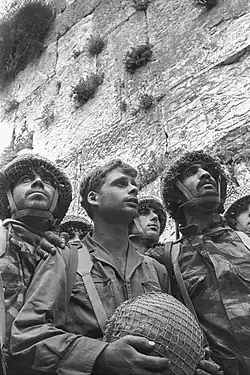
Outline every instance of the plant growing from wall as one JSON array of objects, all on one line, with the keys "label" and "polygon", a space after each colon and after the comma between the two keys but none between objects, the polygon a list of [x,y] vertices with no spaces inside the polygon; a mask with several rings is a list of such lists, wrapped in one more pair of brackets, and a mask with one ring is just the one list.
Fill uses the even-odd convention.
[{"label": "plant growing from wall", "polygon": [[81,78],[77,85],[73,87],[72,86],[72,91],[70,95],[75,103],[75,107],[78,108],[84,104],[90,99],[93,98],[98,87],[103,83],[104,77],[103,75],[92,73],[92,74],[85,78]]},{"label": "plant growing from wall", "polygon": [[197,4],[203,6],[208,10],[215,6],[216,5],[218,1],[216,0],[196,0]]},{"label": "plant growing from wall", "polygon": [[140,96],[140,100],[139,105],[140,109],[148,109],[153,106],[154,98],[152,95],[147,94],[143,94]]},{"label": "plant growing from wall", "polygon": [[150,61],[152,54],[151,46],[148,44],[144,44],[146,45],[140,45],[136,47],[132,47],[130,52],[128,51],[125,57],[125,66],[127,71],[131,73],[135,72],[135,70],[142,66],[147,64],[148,61]]},{"label": "plant growing from wall", "polygon": [[2,85],[6,84],[16,76],[18,72],[22,70],[31,62],[36,58],[39,57],[44,48],[44,41],[53,22],[55,17],[55,12],[53,6],[44,0],[19,0],[0,22],[0,80]]},{"label": "plant growing from wall", "polygon": [[6,93],[7,99],[1,99],[5,102],[4,107],[4,113],[6,114],[10,113],[16,109],[18,108],[20,103],[11,95],[8,93]]},{"label": "plant growing from wall", "polygon": [[100,35],[95,35],[97,36],[91,36],[89,40],[88,48],[88,52],[89,52],[91,56],[96,56],[100,54],[103,50],[105,46],[106,43],[105,42],[101,37]]},{"label": "plant growing from wall", "polygon": [[120,109],[122,112],[126,112],[127,108],[127,104],[125,100],[124,100],[120,102]]},{"label": "plant growing from wall", "polygon": [[150,0],[133,0],[133,5],[136,10],[140,11],[142,10],[146,10],[149,4],[150,4]]}]

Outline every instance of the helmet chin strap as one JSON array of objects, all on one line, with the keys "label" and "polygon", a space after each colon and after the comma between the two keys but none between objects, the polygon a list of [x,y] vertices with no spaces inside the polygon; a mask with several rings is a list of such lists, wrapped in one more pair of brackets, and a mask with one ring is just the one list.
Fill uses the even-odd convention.
[{"label": "helmet chin strap", "polygon": [[45,219],[52,222],[55,220],[53,213],[56,207],[58,200],[59,194],[58,189],[55,189],[55,191],[51,205],[49,210],[43,210],[32,208],[28,208],[20,210],[19,211],[14,201],[12,193],[10,189],[6,192],[6,194],[9,202],[11,214],[11,218],[15,220],[17,220],[21,218],[29,216],[38,217]]},{"label": "helmet chin strap", "polygon": [[198,198],[193,197],[193,196],[187,188],[178,180],[177,179],[176,185],[178,189],[182,192],[187,199],[187,201],[180,205],[179,209],[183,207],[194,207],[198,209],[199,211],[207,213],[212,212],[213,212],[215,208],[219,206],[220,202],[220,196],[206,196]]}]

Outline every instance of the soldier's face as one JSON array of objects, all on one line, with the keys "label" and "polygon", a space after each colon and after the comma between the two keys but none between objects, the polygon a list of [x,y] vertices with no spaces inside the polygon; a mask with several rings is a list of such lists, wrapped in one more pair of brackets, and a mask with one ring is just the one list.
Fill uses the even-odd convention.
[{"label": "soldier's face", "polygon": [[13,188],[12,193],[13,199],[18,209],[19,210],[29,208],[44,210],[49,210],[55,193],[55,188],[51,177],[45,173],[41,173],[39,174],[34,171],[30,171],[18,179]]},{"label": "soldier's face", "polygon": [[205,165],[199,164],[192,164],[182,172],[180,180],[186,188],[187,188],[194,198],[197,198],[209,195],[219,196],[218,195],[217,185],[215,180],[212,176],[209,170]]},{"label": "soldier's face", "polygon": [[[141,227],[143,234],[150,236],[153,236],[159,239],[160,231],[160,223],[158,215],[155,209],[153,208],[145,208],[141,210],[140,210],[139,214],[137,218]],[[133,225],[132,234],[134,230],[134,232],[137,233],[137,230]]]},{"label": "soldier's face", "polygon": [[116,224],[127,223],[131,222],[133,218],[137,215],[138,203],[137,197],[138,191],[135,180],[131,175],[125,174],[121,168],[116,168],[108,173],[105,179],[104,183],[97,194],[97,201],[99,212],[108,222]]},{"label": "soldier's face", "polygon": [[250,202],[246,210],[238,215],[239,216],[236,216],[237,227],[235,228],[238,230],[243,230],[247,232],[250,232]]}]

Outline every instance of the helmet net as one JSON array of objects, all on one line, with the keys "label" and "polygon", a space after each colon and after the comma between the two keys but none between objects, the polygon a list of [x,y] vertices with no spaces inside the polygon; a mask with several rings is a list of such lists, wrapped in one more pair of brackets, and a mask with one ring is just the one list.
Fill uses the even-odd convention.
[{"label": "helmet net", "polygon": [[161,179],[161,189],[162,199],[165,205],[167,211],[172,218],[177,221],[181,222],[183,219],[179,210],[179,206],[186,201],[186,198],[180,191],[176,186],[176,182],[180,177],[181,173],[188,167],[189,167],[193,164],[202,164],[208,167],[211,174],[216,181],[220,180],[220,189],[221,199],[220,212],[223,212],[223,204],[226,196],[227,180],[225,172],[222,167],[219,161],[215,158],[207,154],[202,151],[191,151],[193,152],[188,152],[179,158],[175,160],[165,172]]},{"label": "helmet net", "polygon": [[161,235],[165,228],[166,224],[166,211],[162,203],[157,197],[151,196],[141,196],[140,198],[139,196],[138,208],[138,212],[140,215],[140,211],[146,208],[151,208],[155,209],[157,214],[159,218],[160,224],[160,235]]},{"label": "helmet net", "polygon": [[249,202],[250,204],[250,185],[243,185],[245,186],[232,187],[227,195],[227,196],[224,207],[225,207],[225,212],[224,216],[226,217],[232,213],[238,208],[240,208],[240,206]]},{"label": "helmet net", "polygon": [[72,199],[72,187],[67,175],[52,162],[49,160],[39,155],[29,154],[25,154],[17,157],[0,170],[0,219],[4,220],[6,218],[10,217],[11,215],[9,208],[9,204],[6,193],[9,188],[23,175],[31,170],[48,172],[52,177],[57,186],[59,195],[58,200],[57,208],[54,215],[60,222],[67,211]]},{"label": "helmet net", "polygon": [[152,292],[143,294],[133,299],[122,303],[116,310],[108,322],[104,334],[104,341],[112,342],[126,335],[134,335],[143,337],[155,342],[155,348],[151,355],[169,358],[171,363],[169,368],[172,374],[177,375],[193,375],[197,365],[204,356],[203,345],[203,334],[199,325],[190,311],[182,304],[173,297],[167,294],[160,292]]}]

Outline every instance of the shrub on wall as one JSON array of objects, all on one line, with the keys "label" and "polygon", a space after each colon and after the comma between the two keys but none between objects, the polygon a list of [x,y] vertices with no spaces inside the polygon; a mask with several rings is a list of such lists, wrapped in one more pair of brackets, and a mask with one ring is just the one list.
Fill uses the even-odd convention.
[{"label": "shrub on wall", "polygon": [[55,12],[53,6],[44,0],[19,0],[17,4],[13,6],[11,10],[0,22],[0,78],[1,84],[5,84],[12,80],[16,76],[19,71],[24,69],[28,64],[40,55],[44,48],[43,43],[54,20],[55,16]]},{"label": "shrub on wall", "polygon": [[148,44],[144,44],[146,45],[140,45],[136,47],[131,47],[131,51],[127,52],[126,56],[125,57],[125,66],[127,71],[131,73],[132,73],[137,69],[142,66],[147,64],[148,61],[150,61],[152,54],[151,46]]},{"label": "shrub on wall", "polygon": [[150,0],[133,0],[134,5],[133,3],[133,5],[136,10],[146,10],[150,2]]},{"label": "shrub on wall", "polygon": [[81,78],[77,85],[73,87],[72,86],[72,91],[70,95],[73,99],[75,103],[75,107],[77,108],[81,106],[87,102],[90,98],[93,98],[96,91],[98,87],[99,86],[103,83],[103,79],[104,79],[103,75],[100,75],[92,73],[91,75],[85,78]]},{"label": "shrub on wall", "polygon": [[152,95],[148,94],[142,94],[140,97],[139,107],[142,109],[150,109],[148,108],[152,107],[154,101],[154,97]]},{"label": "shrub on wall", "polygon": [[101,53],[105,46],[105,41],[100,37],[102,36],[99,35],[95,36],[91,36],[91,37],[89,41],[88,50],[91,56],[96,56]]},{"label": "shrub on wall", "polygon": [[5,112],[6,114],[10,113],[16,109],[18,108],[20,103],[14,98],[10,98],[12,99],[8,100],[5,106]]},{"label": "shrub on wall", "polygon": [[217,4],[217,0],[196,0],[196,1],[198,4],[203,6],[208,10],[215,6]]}]

